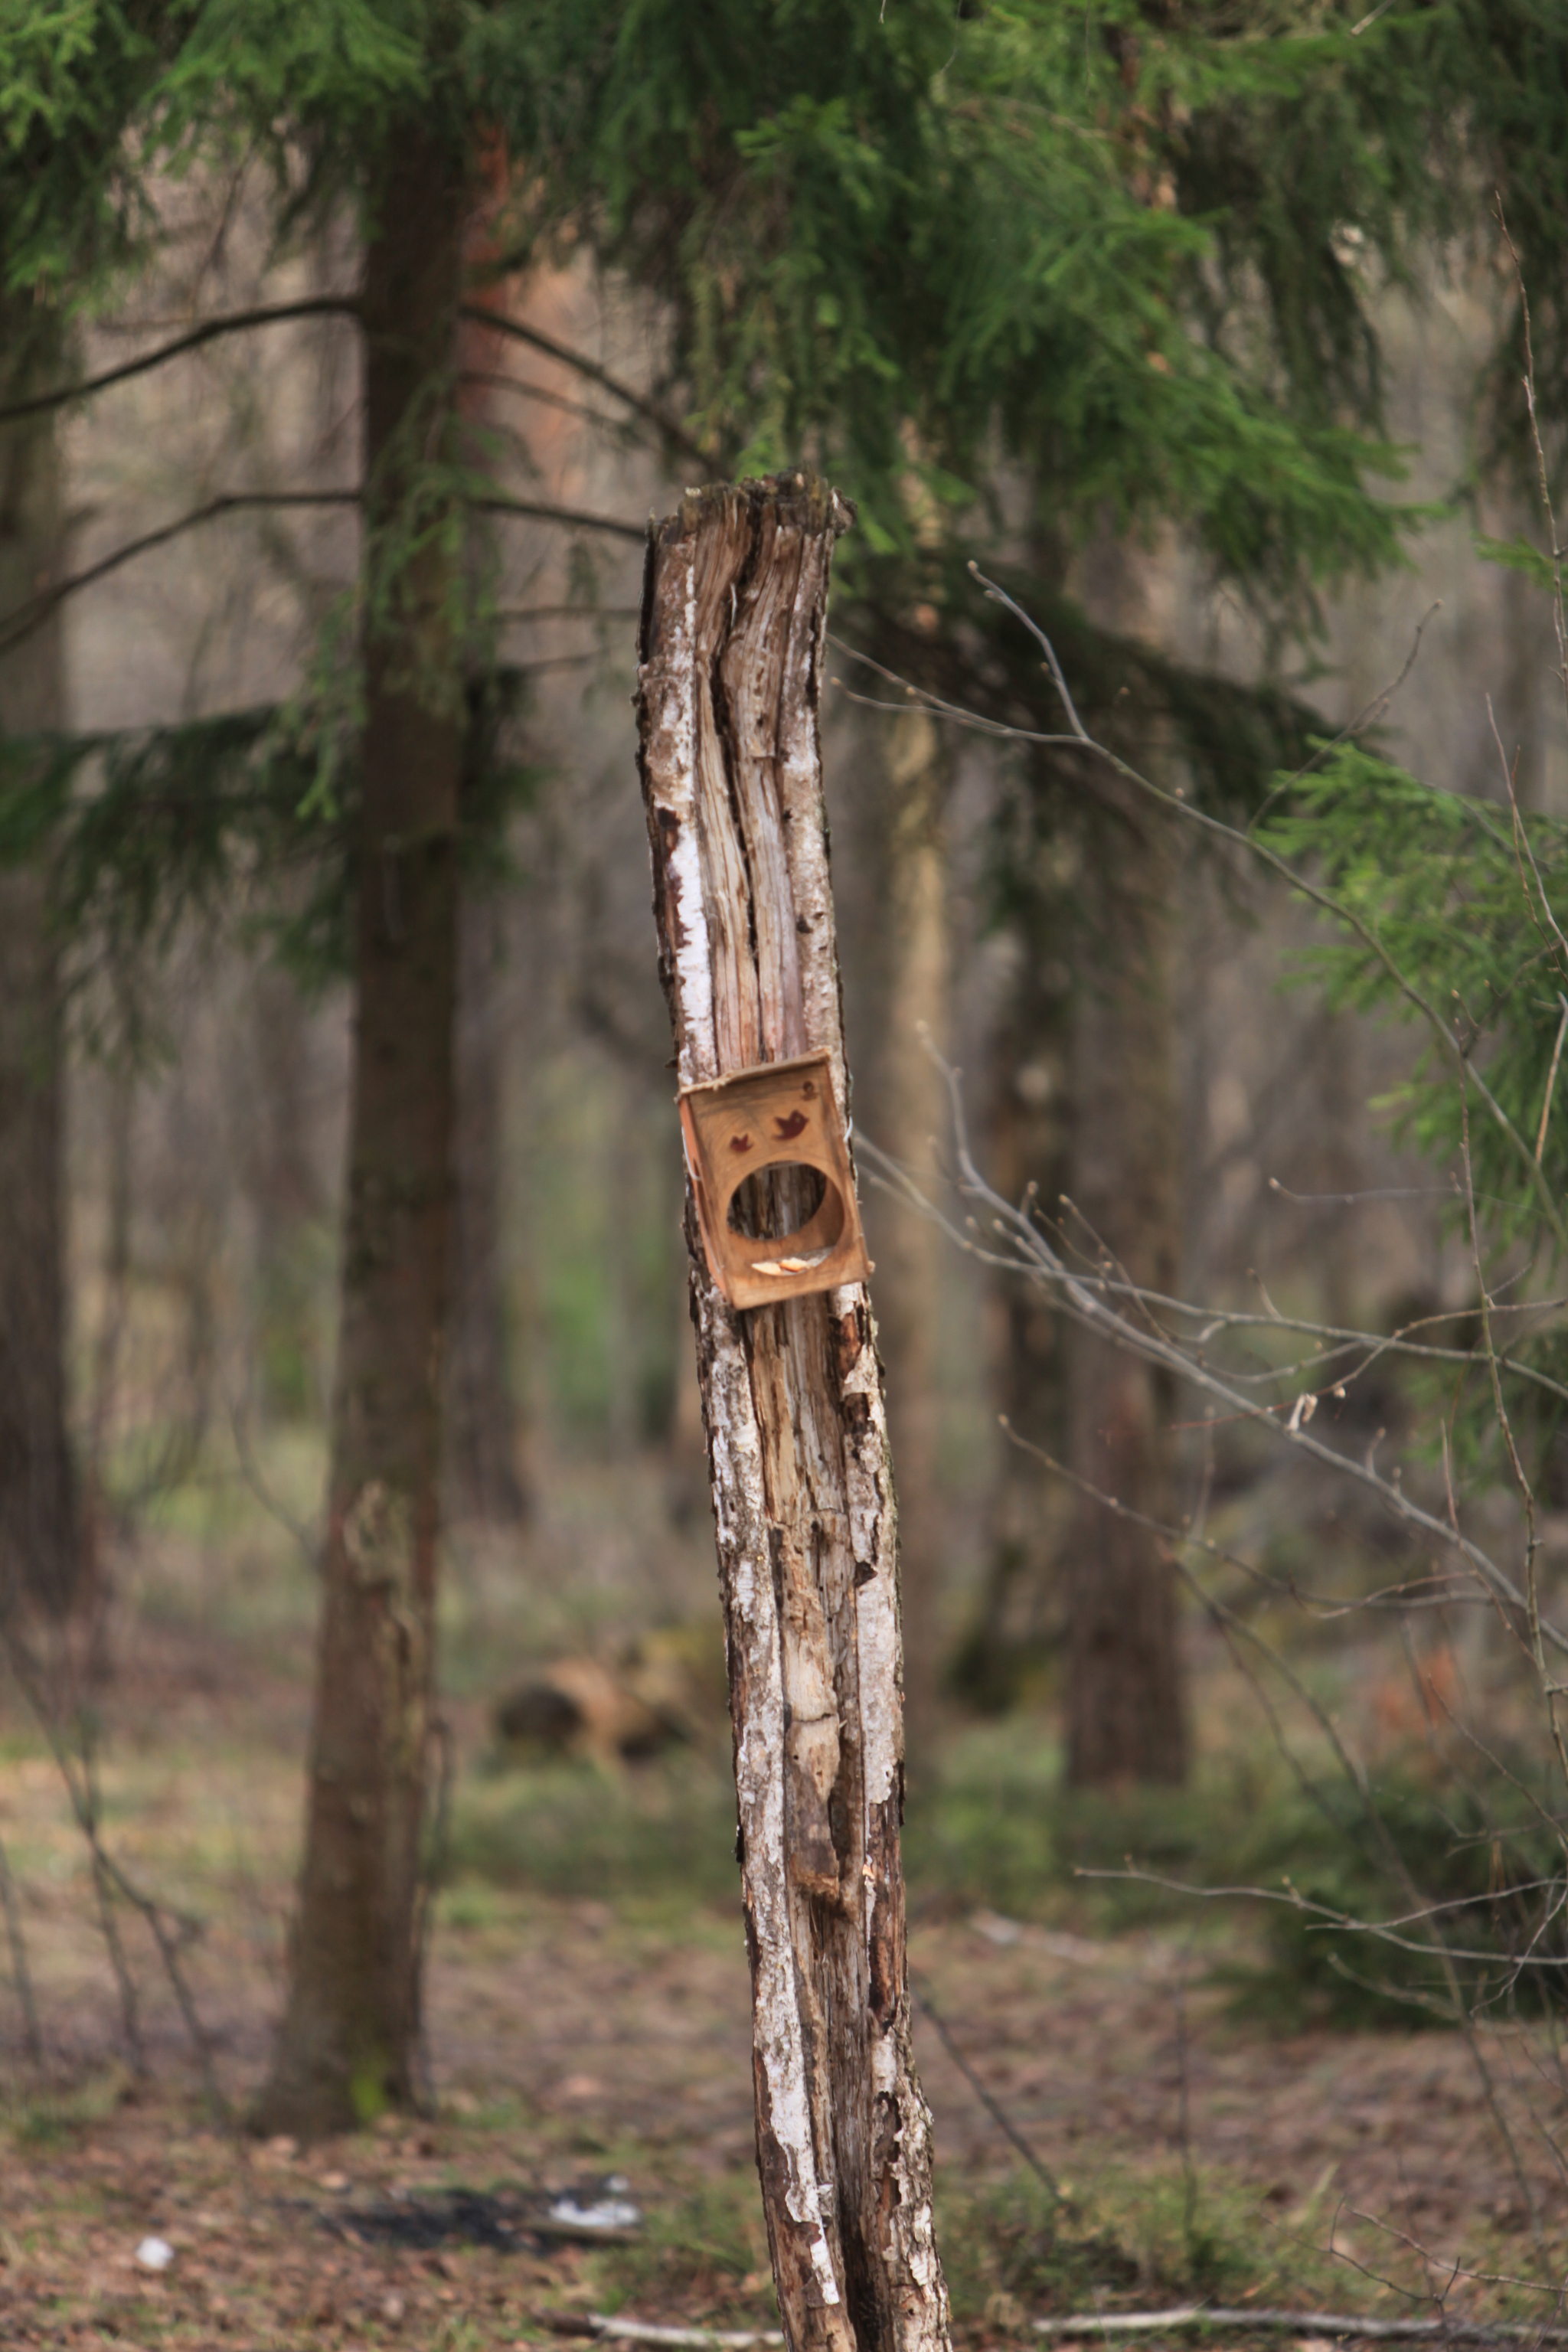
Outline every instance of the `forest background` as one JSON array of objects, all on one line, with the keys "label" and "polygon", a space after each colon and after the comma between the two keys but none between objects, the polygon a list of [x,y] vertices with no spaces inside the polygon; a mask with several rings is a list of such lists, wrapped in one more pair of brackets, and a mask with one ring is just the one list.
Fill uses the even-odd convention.
[{"label": "forest background", "polygon": [[[75,2339],[514,2341],[540,2305],[765,2318],[710,1526],[687,1309],[681,1168],[649,919],[630,701],[643,522],[693,480],[803,460],[860,506],[843,550],[824,688],[829,808],[858,1132],[903,1519],[919,2027],[962,2324],[1005,2336],[1047,2310],[1200,2294],[1494,2315],[1557,2276],[1552,1861],[1531,1859],[1497,1788],[1562,1814],[1529,1655],[1507,1615],[1426,1579],[1430,1546],[1390,1506],[1076,1334],[1033,1284],[975,1264],[905,1197],[949,1201],[948,1062],[998,1191],[1047,1202],[1048,1227],[1079,1266],[1115,1265],[1149,1291],[1375,1335],[1442,1328],[1480,1364],[1488,1278],[1438,1123],[1395,1116],[1409,1031],[1300,977],[1309,915],[1244,856],[1121,799],[1071,746],[1033,749],[994,731],[1059,725],[1039,650],[965,569],[1001,578],[1051,635],[1079,706],[1129,760],[1240,826],[1342,734],[1440,791],[1568,817],[1549,520],[1522,382],[1521,281],[1539,338],[1540,453],[1550,488],[1565,127],[1551,9],[21,12],[6,31],[5,737],[0,1417],[8,1675],[0,1759],[14,2330]],[[277,2042],[298,1864],[314,1630],[333,1554],[330,1461],[353,1052],[355,747],[384,688],[443,728],[465,850],[456,921],[452,1228],[428,1783],[413,1790],[404,2064],[343,2070],[363,2129],[317,2153]],[[1495,1549],[1521,1540],[1505,1459],[1463,1433],[1454,1401],[1373,1349],[1323,1420],[1356,1460],[1399,1455],[1408,1491]],[[1458,1986],[1446,1950],[1325,1956],[1299,1912],[1084,1878],[1079,1869],[1278,1890],[1282,1873],[1335,1918],[1449,1903],[1490,1957]],[[588,2176],[626,2173],[647,2210],[616,2251],[467,2244],[455,2194],[481,2185],[515,2231]],[[1540,1573],[1549,1596],[1568,1548],[1549,1412],[1533,1434]],[[1238,1660],[1237,1622],[1275,1646],[1305,1711],[1287,1747]],[[1551,1298],[1552,1236],[1502,1235],[1513,1296]],[[258,2154],[223,2120],[281,2100]]]}]

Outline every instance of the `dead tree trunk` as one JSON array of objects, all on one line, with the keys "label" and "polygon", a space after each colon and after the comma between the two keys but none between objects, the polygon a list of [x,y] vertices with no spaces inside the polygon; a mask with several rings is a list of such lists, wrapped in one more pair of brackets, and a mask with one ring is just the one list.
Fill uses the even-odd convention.
[{"label": "dead tree trunk", "polygon": [[[948,2309],[931,2217],[931,2128],[911,2055],[900,1838],[903,1772],[896,1521],[870,1301],[859,1282],[742,1309],[731,1307],[699,1242],[696,1202],[688,1195],[692,1307],[709,1447],[730,1669],[742,1887],[752,1971],[758,2159],[779,2301],[792,2352],[908,2352],[948,2343]],[[831,490],[799,475],[692,494],[650,538],[640,646],[641,768],[653,856],[656,919],[682,1088],[709,1086],[746,1067],[825,1053],[840,1118],[847,1095],[816,714],[831,546],[851,517]],[[751,1179],[755,1231],[798,1225],[813,1204],[789,1172]]]},{"label": "dead tree trunk", "polygon": [[253,2118],[258,2128],[310,2136],[365,2122],[384,2106],[413,2102],[420,2010],[419,1882],[433,1687],[441,1362],[447,1282],[462,698],[452,615],[455,563],[450,536],[418,508],[444,445],[460,272],[463,185],[439,150],[411,130],[398,142],[365,265],[366,568],[378,593],[366,597],[366,697],[355,944],[356,1009],[340,1327],[304,1859],[290,1950],[288,2001],[271,2077]]}]

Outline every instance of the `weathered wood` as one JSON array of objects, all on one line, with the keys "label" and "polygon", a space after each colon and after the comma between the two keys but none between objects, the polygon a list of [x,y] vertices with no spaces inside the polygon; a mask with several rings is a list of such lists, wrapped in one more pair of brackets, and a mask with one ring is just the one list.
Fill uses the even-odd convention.
[{"label": "weathered wood", "polygon": [[[729,1659],[742,1885],[752,1971],[758,2158],[780,2305],[791,2352],[905,2352],[948,2343],[948,2306],[931,2221],[931,2124],[912,2064],[900,1839],[903,1766],[896,1518],[874,1324],[863,1285],[733,1311],[710,1277],[688,1199],[692,1310],[707,1430]],[[640,646],[640,751],[660,956],[683,1087],[817,1049],[828,1053],[840,1110],[848,1101],[817,729],[818,680],[832,546],[852,514],[830,488],[799,475],[689,493],[677,514],[650,531]],[[759,1177],[755,1213],[783,1230],[801,1222],[790,1176]]]}]

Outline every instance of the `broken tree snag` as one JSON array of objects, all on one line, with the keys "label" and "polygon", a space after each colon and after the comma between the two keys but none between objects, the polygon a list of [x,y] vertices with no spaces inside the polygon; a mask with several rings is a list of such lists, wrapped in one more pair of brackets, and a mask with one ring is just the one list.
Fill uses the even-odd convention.
[{"label": "broken tree snag", "polygon": [[[903,1773],[896,1521],[879,1368],[868,1293],[847,1136],[847,1093],[817,728],[819,675],[832,546],[852,512],[825,484],[795,475],[688,493],[678,513],[650,530],[640,643],[640,766],[650,838],[661,972],[669,1002],[693,1192],[687,1209],[693,1304],[728,1645],[744,1906],[752,1969],[758,2159],[781,2310],[791,2352],[909,2352],[948,2345],[948,2307],[931,2220],[931,2126],[911,2059],[900,1837]],[[808,1076],[830,1090],[814,1149],[785,1165],[793,1111],[773,1092]],[[736,1185],[721,1167],[731,1140],[715,1105],[768,1114],[766,1165],[746,1122],[748,1174]],[[746,1277],[782,1286],[747,1306]],[[859,1258],[839,1262],[850,1220]]]}]

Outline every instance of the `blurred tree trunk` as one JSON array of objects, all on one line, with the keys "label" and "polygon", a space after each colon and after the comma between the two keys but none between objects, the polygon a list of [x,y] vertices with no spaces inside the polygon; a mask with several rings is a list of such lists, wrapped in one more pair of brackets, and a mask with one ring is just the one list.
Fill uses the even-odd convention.
[{"label": "blurred tree trunk", "polygon": [[356,1003],[341,1320],[304,1855],[281,2034],[256,2126],[308,2137],[363,2122],[384,2106],[414,2102],[420,2018],[420,1876],[433,1684],[442,1342],[448,1267],[454,1006],[457,982],[458,829],[465,713],[452,616],[460,558],[444,516],[432,510],[426,463],[446,457],[465,192],[439,150],[411,126],[390,142],[392,161],[364,271],[366,701],[355,955]]},{"label": "blurred tree trunk", "polygon": [[[933,2240],[930,2120],[912,2063],[900,1837],[903,1784],[898,1599],[898,1530],[874,1323],[859,1283],[736,1311],[710,1276],[689,1201],[692,1302],[713,1488],[731,1690],[742,1891],[752,1975],[757,2155],[778,2300],[792,2352],[942,2352],[949,2339],[947,2296]],[[796,477],[692,493],[651,538],[643,617],[639,730],[660,955],[683,1087],[814,1049],[829,1055],[839,1108],[846,1102],[837,960],[816,731],[816,681],[833,540],[848,517],[826,487]]]},{"label": "blurred tree trunk", "polygon": [[[64,1040],[60,991],[45,871],[33,866],[0,870],[0,1599],[17,1587],[57,1617],[68,1613],[82,1591],[84,1561],[77,1480],[68,1431],[63,1154]],[[63,526],[61,482],[52,414],[0,429],[0,613],[16,612],[59,573]],[[56,730],[66,724],[63,627],[58,611],[0,658],[0,736]],[[59,374],[58,337],[40,329],[41,307],[0,302],[0,389],[8,399]]]},{"label": "blurred tree trunk", "polygon": [[[986,1712],[1002,1712],[1016,1702],[1030,1669],[1042,1664],[1060,1622],[1051,1568],[1060,1545],[1061,1485],[1027,1448],[1033,1445],[1059,1457],[1064,1449],[1066,1330],[1046,1292],[1010,1275],[1000,1275],[994,1284],[993,1393],[997,1411],[1020,1444],[1003,1433],[992,1492],[986,1563],[977,1607],[955,1661],[954,1680],[968,1701]],[[1020,924],[1017,967],[1004,1015],[993,1038],[988,1131],[990,1179],[997,1191],[1016,1204],[1030,1185],[1054,1226],[1067,1178],[1068,1031],[1060,949],[1061,918],[1030,903]]]},{"label": "blurred tree trunk", "polygon": [[[933,1148],[949,1134],[951,1116],[945,1084],[925,1041],[941,1051],[946,1026],[949,963],[943,818],[951,765],[933,720],[912,712],[889,724],[887,773],[890,803],[886,845],[887,929],[891,947],[883,1050],[878,1086],[878,1142],[925,1187],[933,1181]],[[913,1748],[924,1748],[932,1732],[939,1688],[943,1536],[939,1474],[941,1298],[946,1244],[933,1223],[897,1206],[881,1221],[877,1247],[877,1301],[892,1453],[898,1465],[905,1701]]]},{"label": "blurred tree trunk", "polygon": [[[1167,822],[1158,811],[1133,804],[1130,790],[1100,831],[1085,916],[1088,950],[1072,1023],[1070,1192],[1074,1211],[1065,1218],[1067,1244],[1109,1276],[1171,1294],[1177,1275],[1179,1132],[1170,964],[1173,854]],[[1068,1559],[1068,1779],[1074,1787],[1184,1780],[1188,1759],[1175,1576],[1161,1538],[1084,1496],[1075,1512]],[[1172,1497],[1169,1382],[1143,1361],[1075,1326],[1068,1326],[1068,1458],[1074,1472],[1100,1492],[1154,1518],[1170,1519]]]},{"label": "blurred tree trunk", "polygon": [[[1177,866],[1171,820],[1137,791],[1098,768],[1088,817],[1070,1047],[1069,1213],[1064,1218],[1067,1246],[1120,1278],[1171,1294],[1179,1270],[1181,1138],[1172,962]],[[1068,1780],[1077,1787],[1184,1781],[1189,1756],[1176,1575],[1163,1539],[1083,1495],[1074,1512],[1066,1572]],[[1169,1382],[1138,1359],[1071,1325],[1068,1342],[1069,1466],[1091,1487],[1152,1518],[1171,1519],[1173,1479]],[[1155,636],[1153,562],[1105,534],[1087,555],[1081,591],[1092,618],[1128,635]],[[1160,747],[1144,737],[1142,764],[1157,763]]]},{"label": "blurred tree trunk", "polygon": [[500,1234],[505,1061],[494,986],[499,950],[497,908],[489,898],[469,898],[459,916],[458,1004],[455,1064],[456,1110],[451,1270],[451,1310],[445,1404],[444,1481],[446,1507],[451,1517],[499,1525],[518,1524],[527,1516],[527,1498],[518,1463],[519,1416],[510,1379]]}]

